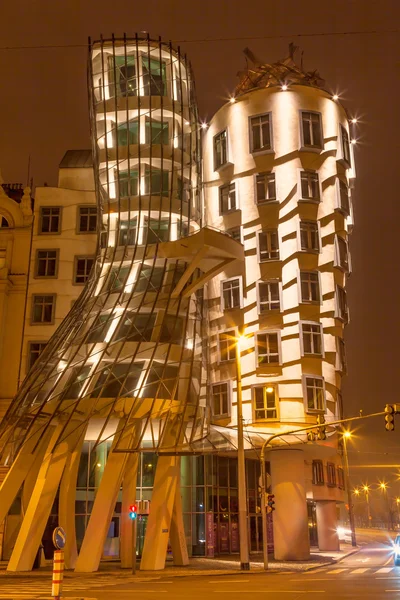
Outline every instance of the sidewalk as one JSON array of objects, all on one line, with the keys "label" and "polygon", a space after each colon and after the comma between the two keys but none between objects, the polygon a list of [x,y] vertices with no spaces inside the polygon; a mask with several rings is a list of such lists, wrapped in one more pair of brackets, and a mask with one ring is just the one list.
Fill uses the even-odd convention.
[{"label": "sidewalk", "polygon": [[[64,575],[65,579],[74,579],[82,577],[95,576],[99,578],[111,575],[125,580],[133,578],[138,579],[157,579],[175,577],[182,577],[201,575],[215,575],[259,573],[263,571],[263,559],[261,554],[250,554],[250,571],[240,571],[238,556],[233,555],[221,556],[214,558],[191,558],[188,566],[178,567],[167,561],[165,569],[161,571],[139,571],[133,576],[129,569],[121,569],[118,561],[101,562],[99,571],[95,573],[75,573],[71,571],[65,571]],[[338,562],[359,550],[345,544],[340,552],[327,552],[313,551],[309,560],[296,562],[279,562],[271,559],[269,563],[270,570],[274,572],[306,571]],[[7,562],[0,562],[0,577],[47,577],[52,568],[51,565],[29,572],[10,573],[6,571]]]}]

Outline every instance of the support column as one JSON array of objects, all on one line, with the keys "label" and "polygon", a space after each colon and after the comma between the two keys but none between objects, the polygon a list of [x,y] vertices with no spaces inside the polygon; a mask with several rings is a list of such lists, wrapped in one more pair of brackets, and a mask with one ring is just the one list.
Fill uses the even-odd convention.
[{"label": "support column", "polygon": [[175,566],[186,566],[189,564],[189,560],[186,539],[184,527],[182,505],[182,501],[180,485],[180,466],[179,464],[178,473],[178,479],[176,489],[175,498],[171,522],[170,533],[170,539],[174,563]]},{"label": "support column", "polygon": [[137,501],[136,493],[138,466],[140,453],[129,454],[125,469],[122,487],[122,504],[120,522],[120,546],[121,568],[132,568],[132,521],[129,517],[129,506]]},{"label": "support column", "polygon": [[308,527],[308,519],[305,486],[305,472],[303,451],[296,449],[286,449],[284,450],[274,450],[270,452],[271,468],[272,492],[275,496],[275,510],[273,514],[274,548],[275,560],[307,560],[310,556],[310,547]]},{"label": "support column", "polygon": [[337,530],[337,518],[336,501],[317,501],[316,506],[318,541],[319,550],[324,551],[336,551],[340,550],[340,545]]}]

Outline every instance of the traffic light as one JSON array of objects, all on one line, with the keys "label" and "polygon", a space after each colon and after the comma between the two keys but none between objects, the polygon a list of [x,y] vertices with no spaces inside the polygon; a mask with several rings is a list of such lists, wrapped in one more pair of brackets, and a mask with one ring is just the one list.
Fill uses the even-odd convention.
[{"label": "traffic light", "polygon": [[396,413],[396,405],[388,404],[385,407],[385,429],[388,431],[393,431],[395,427],[394,420],[394,416]]},{"label": "traffic light", "polygon": [[307,440],[310,442],[314,442],[316,439],[317,435],[314,431],[311,431],[307,432]]},{"label": "traffic light", "polygon": [[275,502],[274,498],[275,498],[274,494],[268,494],[267,507],[267,511],[268,513],[272,513],[275,509]]},{"label": "traffic light", "polygon": [[318,428],[317,432],[317,438],[320,440],[326,440],[326,434],[325,417],[322,415],[317,415],[317,424],[321,424],[321,427]]},{"label": "traffic light", "polygon": [[135,520],[137,517],[137,507],[134,503],[133,505],[130,505],[129,510],[129,517],[131,520]]}]

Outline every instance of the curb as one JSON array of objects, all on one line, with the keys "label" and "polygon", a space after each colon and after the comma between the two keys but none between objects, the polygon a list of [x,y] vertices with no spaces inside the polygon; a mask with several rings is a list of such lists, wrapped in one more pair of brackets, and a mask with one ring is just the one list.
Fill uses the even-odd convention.
[{"label": "curb", "polygon": [[328,563],[315,566],[312,566],[304,570],[306,571],[310,571],[319,569],[329,565],[330,564],[337,564],[344,560],[350,556],[355,554],[359,552],[362,548],[358,547],[357,548],[350,551],[344,555],[338,558],[332,558],[330,562]]}]

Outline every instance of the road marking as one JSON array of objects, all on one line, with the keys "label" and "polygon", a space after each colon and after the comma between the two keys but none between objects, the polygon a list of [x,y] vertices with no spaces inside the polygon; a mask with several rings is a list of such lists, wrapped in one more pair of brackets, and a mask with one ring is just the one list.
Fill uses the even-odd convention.
[{"label": "road marking", "polygon": [[239,579],[241,580],[231,580],[213,581],[208,581],[209,584],[230,583],[247,583],[251,580],[245,580]]},{"label": "road marking", "polygon": [[342,572],[347,571],[347,568],[338,568],[340,569],[336,569],[326,572],[329,574],[337,574]]},{"label": "road marking", "polygon": [[383,567],[385,568],[381,568],[375,572],[378,574],[379,573],[388,573],[392,571],[393,569],[393,567]]},{"label": "road marking", "polygon": [[388,565],[391,561],[392,563],[393,558],[391,555],[386,562],[385,561],[384,566]]},{"label": "road marking", "polygon": [[[332,578],[314,578],[316,579],[312,579],[312,581],[333,581]],[[297,582],[304,581],[303,579],[292,579],[289,581]]]},{"label": "road marking", "polygon": [[356,569],[352,571],[351,570],[351,574],[362,574],[366,572],[367,571],[369,571],[369,568],[360,568]]},{"label": "road marking", "polygon": [[[267,590],[263,589],[257,590],[251,589],[253,590],[235,590],[235,594],[240,593],[252,594],[257,593],[275,594],[282,593],[289,594],[287,593],[301,594],[322,593],[326,593],[326,590]],[[213,590],[214,593],[232,593],[232,590]]]}]

